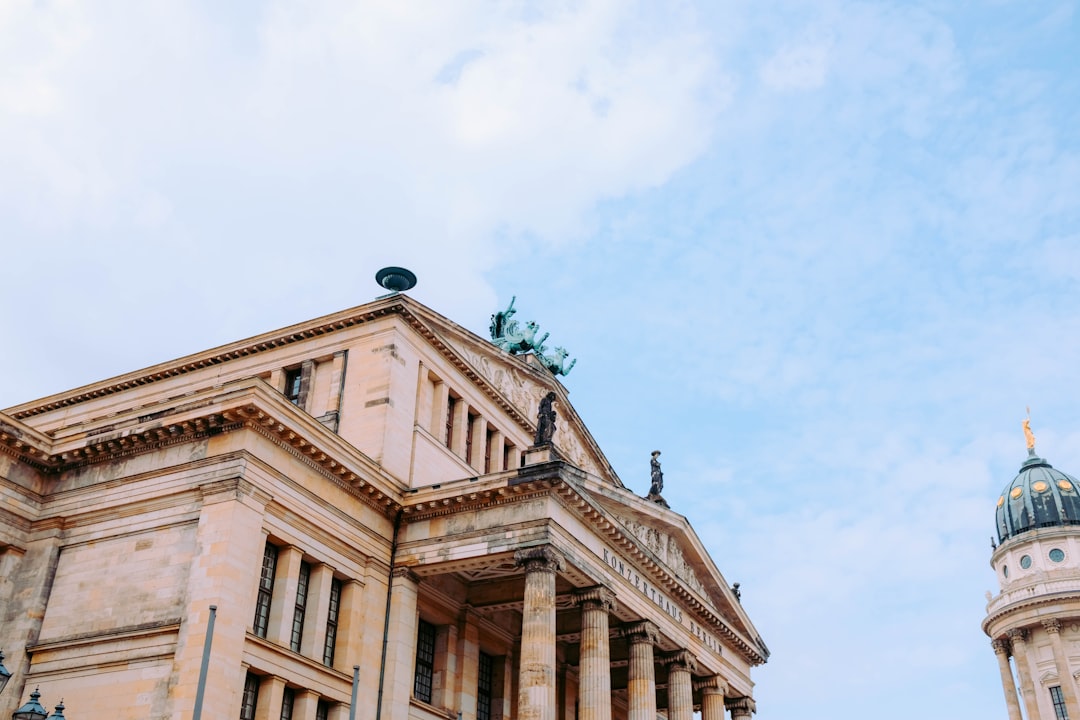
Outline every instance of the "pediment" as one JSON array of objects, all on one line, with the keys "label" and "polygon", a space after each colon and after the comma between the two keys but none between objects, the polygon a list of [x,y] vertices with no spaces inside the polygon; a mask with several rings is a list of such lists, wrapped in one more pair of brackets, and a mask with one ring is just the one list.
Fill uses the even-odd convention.
[{"label": "pediment", "polygon": [[479,381],[511,407],[516,415],[524,420],[531,433],[535,431],[536,418],[541,399],[550,392],[556,392],[557,429],[552,440],[556,450],[569,463],[618,487],[623,486],[569,400],[567,389],[531,355],[512,355],[422,306],[417,307],[410,304],[410,308],[423,322],[427,330],[434,335],[445,350],[463,362]]},{"label": "pediment", "polygon": [[685,517],[625,490],[614,492],[592,493],[593,499],[600,505],[611,520],[617,523],[636,544],[639,549],[681,583],[748,640],[757,645],[767,657],[768,652],[742,607],[741,602],[715,565]]}]

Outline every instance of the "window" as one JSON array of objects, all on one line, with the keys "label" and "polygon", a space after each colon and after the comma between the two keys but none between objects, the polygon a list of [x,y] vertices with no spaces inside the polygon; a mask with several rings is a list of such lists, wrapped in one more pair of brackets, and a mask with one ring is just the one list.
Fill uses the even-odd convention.
[{"label": "window", "polygon": [[1049,688],[1049,690],[1052,699],[1056,720],[1069,720],[1064,700],[1062,691],[1060,686],[1054,686]]},{"label": "window", "polygon": [[255,613],[253,624],[254,634],[264,639],[267,635],[269,615],[272,598],[278,553],[277,548],[268,542],[264,548],[264,552]]},{"label": "window", "polygon": [[290,645],[291,649],[295,652],[300,652],[303,630],[311,567],[308,562],[301,562],[300,565]]},{"label": "window", "polygon": [[285,395],[290,402],[296,405],[300,405],[300,399],[302,383],[302,368],[299,367],[285,371]]},{"label": "window", "polygon": [[446,439],[446,447],[452,450],[453,442],[454,417],[456,409],[457,399],[451,396],[448,396],[447,406],[445,435]]},{"label": "window", "polygon": [[503,447],[503,459],[502,466],[504,470],[510,470],[510,459],[512,446],[507,442]]},{"label": "window", "polygon": [[331,583],[325,642],[323,656],[323,664],[331,668],[334,663],[339,612],[340,610],[341,582],[334,578]]},{"label": "window", "polygon": [[484,467],[483,472],[486,474],[491,472],[491,456],[493,443],[494,439],[495,431],[489,428],[486,434],[485,450],[484,457]]},{"label": "window", "polygon": [[472,414],[467,414],[465,446],[465,459],[466,463],[471,464],[473,460],[473,443],[474,427],[477,416]]},{"label": "window", "polygon": [[491,715],[493,692],[493,669],[494,661],[492,657],[481,652],[479,656],[477,697],[476,720],[490,720]]},{"label": "window", "polygon": [[428,703],[432,702],[432,687],[435,647],[435,637],[436,633],[434,625],[420,619],[418,628],[414,688],[414,696],[418,699]]},{"label": "window", "polygon": [[320,699],[317,705],[316,712],[316,720],[328,720],[329,710],[329,703]]},{"label": "window", "polygon": [[286,687],[283,692],[282,709],[281,708],[280,720],[292,720],[293,716],[293,709],[295,698],[295,694],[292,688]]},{"label": "window", "polygon": [[258,676],[248,673],[246,676],[242,697],[242,702],[240,716],[240,720],[254,720],[255,716],[257,699],[260,682]]}]

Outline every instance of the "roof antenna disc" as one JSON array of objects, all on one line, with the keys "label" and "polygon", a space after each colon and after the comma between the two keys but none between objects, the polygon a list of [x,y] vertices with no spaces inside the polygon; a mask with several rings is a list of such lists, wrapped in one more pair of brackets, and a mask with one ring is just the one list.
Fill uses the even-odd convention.
[{"label": "roof antenna disc", "polygon": [[417,278],[410,270],[399,267],[386,267],[377,272],[375,278],[378,284],[384,288],[392,292],[403,292],[412,288],[417,284]]}]

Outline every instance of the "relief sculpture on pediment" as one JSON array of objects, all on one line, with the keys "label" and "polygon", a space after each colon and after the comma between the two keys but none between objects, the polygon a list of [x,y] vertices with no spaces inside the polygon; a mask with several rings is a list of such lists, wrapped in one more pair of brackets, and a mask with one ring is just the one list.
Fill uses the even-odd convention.
[{"label": "relief sculpture on pediment", "polygon": [[696,592],[712,606],[712,600],[693,570],[686,561],[676,539],[671,536],[645,524],[626,518],[619,518],[620,522],[637,538],[639,542],[655,556],[682,581]]}]

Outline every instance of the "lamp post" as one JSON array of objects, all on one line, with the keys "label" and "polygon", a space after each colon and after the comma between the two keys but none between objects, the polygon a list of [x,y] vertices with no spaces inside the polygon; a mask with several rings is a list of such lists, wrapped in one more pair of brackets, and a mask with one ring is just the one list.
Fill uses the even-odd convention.
[{"label": "lamp post", "polygon": [[2,651],[0,651],[0,692],[1,694],[11,677],[11,672],[6,669],[3,664],[3,660],[4,656]]},{"label": "lamp post", "polygon": [[30,701],[25,704],[13,713],[12,720],[46,720],[47,715],[46,711],[39,702],[40,694],[37,688],[30,696]]}]

